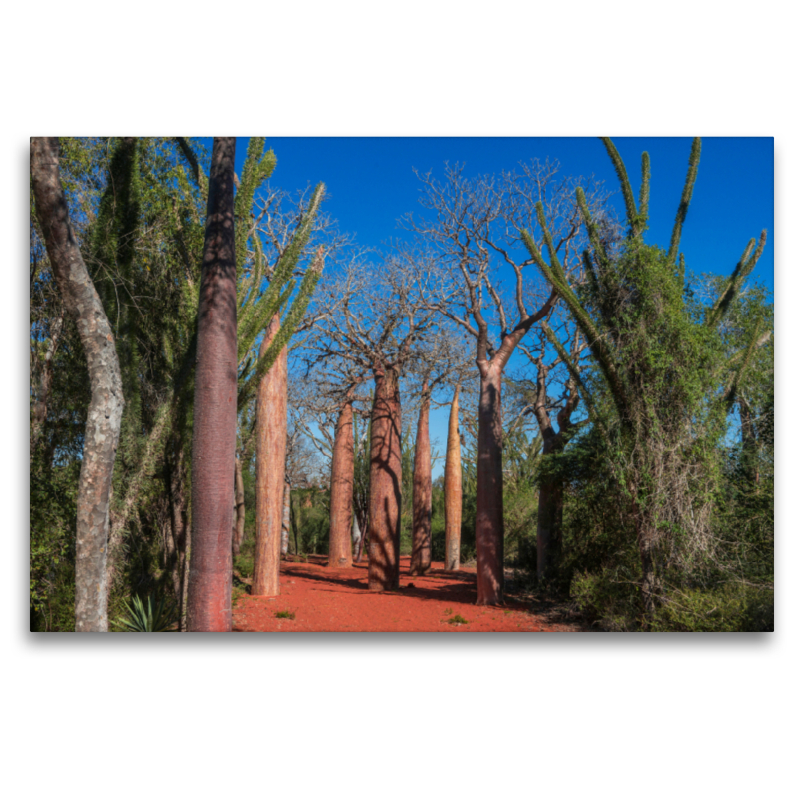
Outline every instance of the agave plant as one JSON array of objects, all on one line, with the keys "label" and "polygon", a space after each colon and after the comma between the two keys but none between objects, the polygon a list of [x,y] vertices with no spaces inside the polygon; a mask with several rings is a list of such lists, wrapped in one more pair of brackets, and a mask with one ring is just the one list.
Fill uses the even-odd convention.
[{"label": "agave plant", "polygon": [[163,632],[175,629],[177,620],[177,611],[173,602],[162,597],[156,601],[149,595],[144,602],[139,596],[135,596],[130,605],[127,601],[124,604],[129,616],[114,620],[115,624],[125,632]]}]

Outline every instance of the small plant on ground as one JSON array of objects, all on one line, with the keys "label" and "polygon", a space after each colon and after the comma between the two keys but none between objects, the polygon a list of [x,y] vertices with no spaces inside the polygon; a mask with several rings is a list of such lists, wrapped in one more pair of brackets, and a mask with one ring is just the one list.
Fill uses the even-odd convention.
[{"label": "small plant on ground", "polygon": [[446,621],[447,623],[453,625],[458,625],[469,624],[469,621],[459,614],[456,614]]},{"label": "small plant on ground", "polygon": [[295,613],[291,611],[285,610],[283,611],[279,611],[275,613],[275,617],[279,619],[286,619],[295,620]]},{"label": "small plant on ground", "polygon": [[445,615],[452,614],[453,611],[452,608],[448,608],[444,610],[444,613]]},{"label": "small plant on ground", "polygon": [[173,602],[162,597],[156,603],[150,595],[143,601],[136,595],[130,604],[124,601],[124,606],[128,613],[127,617],[114,620],[114,624],[126,632],[164,632],[176,629],[177,621],[177,611]]}]

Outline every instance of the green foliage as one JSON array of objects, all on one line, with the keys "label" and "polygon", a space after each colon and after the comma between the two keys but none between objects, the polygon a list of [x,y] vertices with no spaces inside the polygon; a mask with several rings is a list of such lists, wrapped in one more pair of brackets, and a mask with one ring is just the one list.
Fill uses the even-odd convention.
[{"label": "green foliage", "polygon": [[285,619],[294,620],[296,616],[294,612],[287,610],[282,610],[284,611],[279,611],[275,613],[275,617],[279,619]]},{"label": "green foliage", "polygon": [[114,620],[114,624],[124,632],[163,632],[175,630],[177,626],[177,610],[173,602],[167,598],[161,597],[156,602],[152,596],[148,596],[143,602],[138,595],[133,598],[132,603],[124,603],[128,616]]},{"label": "green foliage", "polygon": [[454,625],[464,625],[469,624],[469,621],[459,614],[457,614],[446,620],[447,624]]}]

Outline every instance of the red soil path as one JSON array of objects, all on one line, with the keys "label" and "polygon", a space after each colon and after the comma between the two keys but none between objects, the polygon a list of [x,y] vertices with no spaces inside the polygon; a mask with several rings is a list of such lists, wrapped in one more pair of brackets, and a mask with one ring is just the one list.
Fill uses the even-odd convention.
[{"label": "red soil path", "polygon": [[[244,595],[233,610],[233,631],[325,631],[348,632],[369,631],[378,632],[393,631],[466,632],[576,631],[578,626],[567,624],[554,624],[528,611],[527,604],[510,598],[503,607],[476,607],[477,592],[475,568],[466,567],[457,572],[444,572],[442,562],[434,563],[431,572],[424,577],[408,575],[410,557],[401,557],[400,591],[378,593],[367,590],[368,567],[367,562],[343,569],[329,569],[324,559],[312,557],[313,561],[285,561],[281,563],[280,595],[276,597],[255,597]],[[276,618],[276,612],[293,612],[294,619]],[[466,619],[468,623],[448,623],[456,614]]]}]

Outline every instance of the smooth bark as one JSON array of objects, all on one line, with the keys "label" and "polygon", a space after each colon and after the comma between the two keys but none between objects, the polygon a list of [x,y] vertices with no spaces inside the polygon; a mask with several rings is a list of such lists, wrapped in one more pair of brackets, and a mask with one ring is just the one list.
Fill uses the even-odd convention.
[{"label": "smooth bark", "polygon": [[76,631],[108,631],[106,568],[110,497],[114,461],[118,444],[124,403],[120,368],[112,331],[96,290],[92,282],[70,225],[68,209],[59,174],[59,142],[53,137],[32,137],[30,142],[31,182],[38,217],[53,272],[66,309],[75,319],[86,357],[92,393],[88,411],[77,503],[76,583]]},{"label": "smooth bark", "polygon": [[234,478],[235,494],[234,500],[235,504],[232,550],[232,554],[234,558],[239,554],[244,535],[246,509],[245,508],[243,474],[242,469],[241,458],[237,455],[235,461],[235,474]]},{"label": "smooth bark", "polygon": [[380,368],[375,369],[375,390],[372,413],[370,460],[369,546],[369,591],[385,591],[395,589],[399,586],[399,544],[400,536],[402,480],[401,449],[401,410],[398,374],[394,368]]},{"label": "smooth bark", "polygon": [[429,423],[430,401],[430,391],[426,380],[422,388],[422,397],[416,438],[413,483],[413,522],[412,551],[410,575],[423,575],[431,569],[431,530],[432,508],[432,473]]},{"label": "smooth bark", "polygon": [[193,550],[189,569],[188,626],[189,631],[231,631],[232,534],[237,414],[237,297],[234,216],[234,175],[235,137],[214,137],[198,314],[192,457],[192,502]]},{"label": "smooth bark", "polygon": [[503,602],[503,560],[504,538],[502,453],[502,412],[501,401],[502,371],[494,364],[484,363],[479,365],[481,374],[478,422],[476,547],[478,556],[477,573],[478,605],[497,605]]},{"label": "smooth bark", "polygon": [[285,557],[288,553],[289,545],[289,540],[291,528],[291,484],[286,481],[284,490],[283,513],[281,536],[281,557]]},{"label": "smooth bark", "polygon": [[445,468],[445,570],[455,571],[460,568],[461,525],[462,519],[462,480],[461,451],[459,429],[459,387],[456,387],[450,413]]},{"label": "smooth bark", "polygon": [[331,465],[330,533],[328,566],[339,568],[352,566],[351,525],[353,514],[354,450],[352,396],[348,396],[344,401],[337,420],[335,431]]},{"label": "smooth bark", "polygon": [[[285,463],[287,428],[288,369],[287,360],[287,351],[284,347],[273,365],[260,381],[257,397],[256,426],[256,515],[255,558],[252,594],[259,596],[277,596],[280,592],[280,565],[285,475]],[[260,356],[265,354],[270,344],[280,329],[280,318],[275,314],[260,345]]]}]

